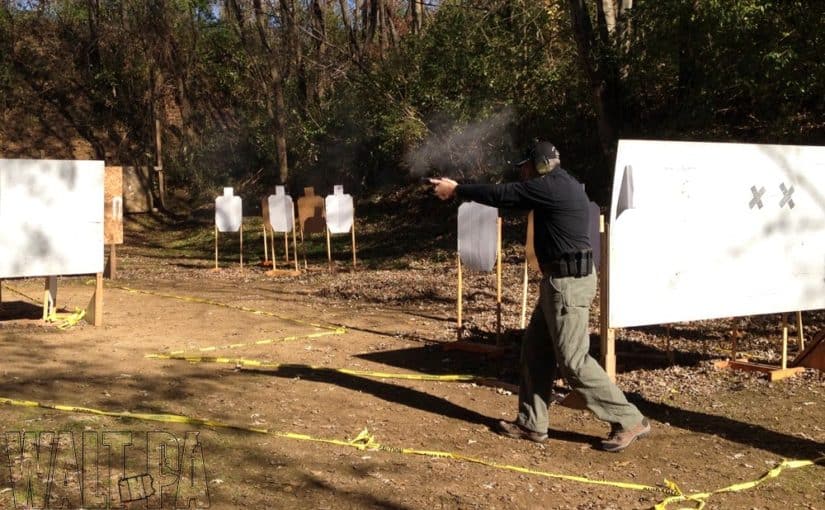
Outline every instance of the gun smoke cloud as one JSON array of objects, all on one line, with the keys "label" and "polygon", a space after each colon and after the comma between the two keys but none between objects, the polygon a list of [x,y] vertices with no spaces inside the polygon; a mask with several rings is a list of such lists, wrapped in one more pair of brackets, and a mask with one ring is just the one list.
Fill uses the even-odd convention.
[{"label": "gun smoke cloud", "polygon": [[461,179],[479,179],[501,171],[506,164],[506,156],[512,152],[513,141],[510,132],[514,116],[513,108],[506,108],[485,119],[469,124],[443,123],[437,124],[431,128],[431,135],[426,138],[421,145],[405,154],[404,161],[413,177],[419,178],[428,175],[435,175]]}]

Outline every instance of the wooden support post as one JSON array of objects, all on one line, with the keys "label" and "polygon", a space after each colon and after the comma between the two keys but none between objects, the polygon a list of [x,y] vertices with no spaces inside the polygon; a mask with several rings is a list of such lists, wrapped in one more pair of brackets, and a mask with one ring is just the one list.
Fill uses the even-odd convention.
[{"label": "wooden support post", "polygon": [[269,234],[270,232],[270,244],[272,253],[273,269],[275,268],[276,252],[274,238],[274,230],[270,229]]},{"label": "wooden support post", "polygon": [[502,217],[497,217],[497,241],[496,254],[497,258],[496,267],[496,277],[497,293],[496,291],[497,306],[496,343],[500,346],[502,342],[501,330],[502,322]]},{"label": "wooden support post", "polygon": [[240,269],[243,270],[243,226],[242,222],[239,229],[240,247]]},{"label": "wooden support post", "polygon": [[457,304],[457,334],[459,341],[462,333],[463,326],[462,317],[462,305],[463,281],[462,268],[460,256],[457,252],[457,263],[458,261],[457,270],[458,281]]},{"label": "wooden support post", "polygon": [[356,243],[355,226],[355,222],[353,221],[351,238],[352,236],[352,251],[353,263],[353,267],[355,270],[357,264],[356,259]]},{"label": "wooden support post", "polygon": [[49,276],[45,278],[45,283],[43,305],[43,319],[44,321],[50,316],[56,312],[57,281],[56,276]]},{"label": "wooden support post", "polygon": [[268,260],[269,254],[267,234],[267,231],[265,223],[262,226],[264,246],[264,261],[265,265],[268,265],[269,259]]},{"label": "wooden support post", "polygon": [[529,285],[528,270],[528,262],[525,257],[523,276],[523,285],[522,302],[521,311],[520,326],[523,330],[526,326],[526,312],[528,296]]},{"label": "wooden support post", "polygon": [[[269,235],[270,234],[270,238],[271,240],[270,245],[272,253],[271,255],[272,266],[273,270],[277,269],[276,253],[274,239],[274,231],[270,229]],[[266,238],[266,231],[264,234]]]},{"label": "wooden support post", "polygon": [[[295,267],[296,272],[299,271],[299,265],[297,253],[297,247],[296,230],[294,226],[293,228],[293,255]],[[288,245],[287,248],[287,262],[288,260]]]},{"label": "wooden support post", "polygon": [[781,369],[786,371],[787,367],[787,357],[788,335],[788,322],[786,313],[781,313],[782,331],[782,337],[781,360]]},{"label": "wooden support post", "polygon": [[104,270],[104,276],[114,280],[117,278],[117,264],[116,245],[113,244],[109,245],[109,255],[108,260],[106,266]]},{"label": "wooden support post", "polygon": [[215,270],[219,270],[218,261],[218,229],[216,225],[214,230],[215,236]]},{"label": "wooden support post", "polygon": [[95,290],[91,300],[87,307],[87,311],[85,317],[86,321],[96,326],[102,326],[103,304],[103,277],[102,273],[97,273],[96,276]]},{"label": "wooden support post", "polygon": [[325,228],[326,240],[327,245],[328,263],[329,269],[332,270],[333,266],[331,252],[331,235],[329,229]]},{"label": "wooden support post", "polygon": [[[289,258],[288,237],[288,232],[284,232],[285,257],[285,262],[289,264]],[[293,240],[294,242],[295,234],[295,229],[293,225]],[[296,269],[297,271],[297,266]]]},{"label": "wooden support post", "polygon": [[737,343],[738,339],[741,334],[738,329],[733,332],[732,353],[731,359],[715,363],[716,368],[727,368],[751,371],[755,371],[767,374],[770,381],[777,381],[804,372],[805,368],[801,366],[788,367],[787,354],[788,328],[787,313],[781,313],[782,331],[782,344],[781,363],[779,367],[765,364],[751,362],[746,359],[737,359]]},{"label": "wooden support post", "polygon": [[804,333],[803,329],[802,312],[797,310],[796,315],[796,324],[798,340],[798,346],[799,352],[802,352],[805,348]]},{"label": "wooden support post", "polygon": [[609,326],[609,224],[605,222],[604,215],[600,215],[601,248],[600,269],[599,281],[600,285],[600,330],[601,364],[611,380],[615,381],[616,375],[615,330]]},{"label": "wooden support post", "polygon": [[307,258],[307,251],[305,242],[304,237],[303,229],[302,228],[300,232],[301,234],[301,240],[302,250],[304,262],[304,270],[308,269]]}]

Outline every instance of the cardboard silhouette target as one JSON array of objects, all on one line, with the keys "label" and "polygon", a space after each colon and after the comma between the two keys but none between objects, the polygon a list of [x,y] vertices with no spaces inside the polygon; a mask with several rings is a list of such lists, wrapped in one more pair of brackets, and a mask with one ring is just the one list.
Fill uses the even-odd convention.
[{"label": "cardboard silhouette target", "polygon": [[325,197],[325,209],[327,232],[327,245],[328,261],[331,268],[332,266],[331,239],[332,234],[343,234],[352,233],[352,252],[353,268],[357,265],[356,256],[355,234],[354,217],[354,204],[352,196],[344,194],[343,185],[335,185],[333,194]]},{"label": "cardboard silhouette target", "polygon": [[276,258],[274,244],[274,233],[284,233],[284,241],[285,261],[289,263],[288,233],[292,232],[293,236],[293,252],[295,264],[295,270],[298,271],[297,248],[295,222],[294,205],[291,196],[285,193],[285,186],[276,186],[276,193],[267,197],[264,209],[266,212],[265,221],[273,232],[272,245],[273,270],[276,268]]},{"label": "cardboard silhouette target", "polygon": [[304,267],[307,267],[305,238],[309,235],[326,232],[325,211],[324,212],[325,203],[323,198],[316,195],[313,187],[304,187],[304,195],[298,199],[297,203],[299,222],[298,228],[303,249],[304,261]]},{"label": "cardboard silhouette target", "polygon": [[116,279],[117,271],[117,262],[116,245],[123,244],[123,172],[121,166],[106,166],[104,173],[104,244],[109,246],[109,258],[104,272],[110,279]]},{"label": "cardboard silhouette target", "polygon": [[457,242],[458,282],[457,316],[458,336],[460,340],[463,329],[463,271],[465,267],[471,270],[482,272],[490,272],[495,265],[497,276],[497,337],[500,341],[501,323],[501,220],[498,215],[498,209],[474,202],[465,202],[458,208],[458,229]]},{"label": "cardboard silhouette target", "polygon": [[243,268],[243,228],[242,199],[238,196],[234,196],[232,187],[223,187],[223,195],[215,198],[215,270],[219,269],[218,262],[218,241],[219,233],[224,232],[239,232],[240,246],[240,267]]}]

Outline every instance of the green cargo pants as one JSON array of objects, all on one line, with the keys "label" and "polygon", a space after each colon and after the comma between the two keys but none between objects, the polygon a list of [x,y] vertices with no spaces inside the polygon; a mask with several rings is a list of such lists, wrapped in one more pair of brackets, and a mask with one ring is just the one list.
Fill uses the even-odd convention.
[{"label": "green cargo pants", "polygon": [[545,433],[548,427],[548,405],[554,380],[558,377],[557,368],[573,390],[581,394],[587,408],[601,420],[627,428],[637,425],[643,418],[638,409],[627,401],[623,393],[610,379],[599,363],[589,355],[589,309],[596,292],[596,275],[594,270],[589,276],[580,278],[568,277],[562,278],[542,277],[539,301],[534,310],[523,338],[520,365],[520,382],[518,423],[534,432]]}]

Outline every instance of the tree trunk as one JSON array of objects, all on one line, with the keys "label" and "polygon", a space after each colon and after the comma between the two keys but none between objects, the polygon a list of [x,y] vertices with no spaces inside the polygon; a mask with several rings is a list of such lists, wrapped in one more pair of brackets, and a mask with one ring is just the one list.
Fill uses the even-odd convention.
[{"label": "tree trunk", "polygon": [[[326,20],[327,0],[313,0],[311,6],[313,28],[316,36],[316,61],[322,65],[328,61],[329,46],[327,41]],[[322,70],[316,73],[315,79],[314,94],[318,101],[322,101],[325,96],[329,81],[326,73]]]},{"label": "tree trunk", "polygon": [[274,101],[274,106],[271,99],[267,97],[267,107],[275,125],[274,133],[278,163],[280,183],[284,183],[289,179],[286,136],[285,105],[283,83],[279,67],[279,59],[267,36],[266,24],[260,0],[253,0],[253,4],[255,16],[255,21],[262,47],[266,53],[267,61],[263,64],[269,67],[269,85]]},{"label": "tree trunk", "polygon": [[415,34],[420,33],[423,27],[424,7],[422,0],[409,0],[409,5],[408,9],[410,17],[410,25],[411,31]]},{"label": "tree trunk", "polygon": [[355,28],[350,20],[348,2],[347,0],[339,0],[339,4],[341,12],[341,19],[348,36],[351,57],[356,61],[360,60],[360,46],[358,38],[357,39]]},{"label": "tree trunk", "polygon": [[604,69],[600,64],[600,56],[597,49],[597,37],[590,19],[590,15],[585,0],[570,0],[570,16],[573,26],[573,31],[578,49],[580,64],[590,84],[590,90],[593,97],[593,106],[596,111],[599,135],[599,144],[606,161],[611,161],[616,137],[618,119],[615,118],[616,108],[612,101],[615,92],[609,88],[611,82],[605,74]]}]

